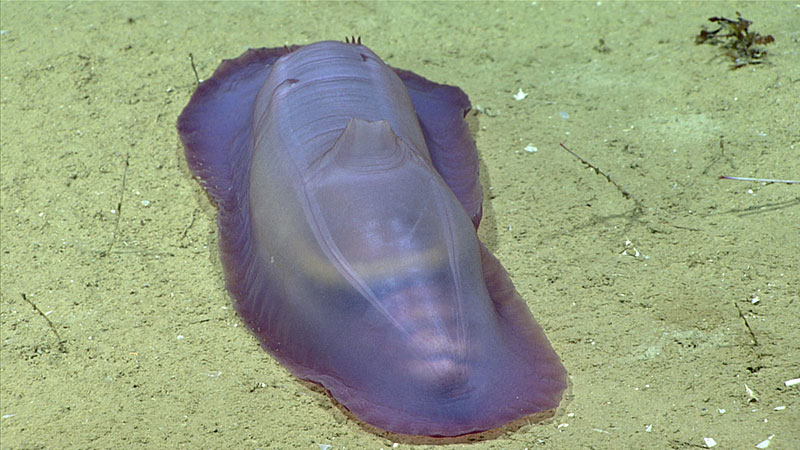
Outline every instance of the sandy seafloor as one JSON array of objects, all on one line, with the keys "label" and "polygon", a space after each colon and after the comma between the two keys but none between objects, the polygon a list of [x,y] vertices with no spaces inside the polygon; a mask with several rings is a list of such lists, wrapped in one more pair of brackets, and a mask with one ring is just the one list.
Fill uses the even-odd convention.
[{"label": "sandy seafloor", "polygon": [[[751,448],[772,435],[770,449],[800,449],[800,386],[788,387],[783,382],[800,376],[800,186],[716,180],[718,175],[800,179],[800,9],[796,2],[618,3],[604,1],[581,3],[140,3],[3,3],[0,9],[2,191],[2,379],[0,435],[2,449],[200,448],[217,449],[317,449],[460,448],[696,448],[712,437],[721,448]],[[571,386],[561,407],[542,418],[457,440],[440,441],[387,434],[358,423],[323,392],[296,380],[261,348],[233,312],[216,252],[215,210],[186,167],[174,122],[196,86],[188,56],[192,52],[201,78],[208,78],[222,59],[236,57],[249,47],[302,44],[357,35],[388,63],[438,81],[460,86],[484,112],[471,118],[482,161],[486,213],[480,236],[503,262],[569,371]],[[754,22],[752,29],[775,36],[767,64],[730,71],[720,49],[692,42],[710,15],[734,17],[737,10]],[[642,214],[610,184],[558,147],[561,141],[599,166],[641,202]],[[49,324],[23,297],[45,314],[64,341],[61,346]],[[520,88],[529,95],[522,101],[513,98]]]}]

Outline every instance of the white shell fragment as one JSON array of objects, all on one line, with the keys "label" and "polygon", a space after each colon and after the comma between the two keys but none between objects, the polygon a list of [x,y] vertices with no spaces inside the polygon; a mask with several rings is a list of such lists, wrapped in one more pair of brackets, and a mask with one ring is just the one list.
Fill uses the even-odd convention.
[{"label": "white shell fragment", "polygon": [[704,444],[705,444],[707,448],[711,448],[717,445],[717,443],[714,439],[709,437],[705,437],[704,439],[703,437]]},{"label": "white shell fragment", "polygon": [[758,444],[757,443],[756,448],[763,449],[767,448],[770,444],[771,443],[771,439],[776,435],[772,434],[766,439],[762,441]]},{"label": "white shell fragment", "polygon": [[528,95],[527,93],[523,92],[521,88],[520,88],[516,94],[512,97],[517,101],[520,101],[526,98]]}]

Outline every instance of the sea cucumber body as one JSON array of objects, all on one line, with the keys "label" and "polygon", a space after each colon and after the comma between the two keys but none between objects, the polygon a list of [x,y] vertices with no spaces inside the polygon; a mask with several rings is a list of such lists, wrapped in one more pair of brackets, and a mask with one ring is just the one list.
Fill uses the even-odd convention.
[{"label": "sea cucumber body", "polygon": [[[499,262],[478,240],[475,229],[482,214],[476,150],[463,119],[470,103],[458,88],[432,83],[409,72],[392,69],[365,46],[350,43],[322,42],[300,48],[255,50],[222,65],[206,88],[202,84],[178,122],[189,164],[219,206],[220,243],[227,284],[239,313],[267,350],[299,377],[321,384],[360,419],[390,431],[431,436],[454,436],[489,429],[520,417],[557,406],[566,385],[566,371]],[[220,108],[229,112],[225,119],[213,121]]]}]

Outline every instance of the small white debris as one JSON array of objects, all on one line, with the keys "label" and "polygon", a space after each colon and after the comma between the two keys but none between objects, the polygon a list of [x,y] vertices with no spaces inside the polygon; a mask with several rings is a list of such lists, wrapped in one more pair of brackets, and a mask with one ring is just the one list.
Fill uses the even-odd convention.
[{"label": "small white debris", "polygon": [[786,409],[786,406],[780,405],[782,406],[777,406],[773,409],[776,411],[781,411]]},{"label": "small white debris", "polygon": [[717,443],[714,439],[709,437],[704,437],[703,440],[707,448],[711,448],[717,445]]},{"label": "small white debris", "polygon": [[491,107],[484,107],[480,104],[476,104],[475,109],[478,113],[486,114],[487,116],[492,117],[493,117],[499,114],[494,111],[493,111]]},{"label": "small white debris", "polygon": [[772,434],[766,439],[762,441],[758,444],[757,443],[756,448],[763,449],[767,448],[770,444],[771,443],[771,439],[776,435]]},{"label": "small white debris", "polygon": [[727,411],[726,410],[722,408],[718,408],[718,412],[719,414],[723,414]]},{"label": "small white debris", "polygon": [[748,396],[749,397],[748,402],[757,402],[758,400],[757,396],[755,394],[751,388],[746,384],[745,385],[745,389]]},{"label": "small white debris", "polygon": [[5,419],[11,418],[17,415],[15,414],[5,414],[7,415],[3,415],[2,418]]},{"label": "small white debris", "polygon": [[142,200],[141,202],[142,206],[147,207],[152,203],[148,200]]},{"label": "small white debris", "polygon": [[650,432],[652,431],[652,426],[653,428],[652,424],[648,424],[646,427],[645,431],[649,433]]},{"label": "small white debris", "polygon": [[529,153],[538,152],[538,148],[529,143],[524,149],[525,151]]},{"label": "small white debris", "polygon": [[760,301],[760,300],[759,296],[754,296],[751,300],[751,304],[753,304],[754,305],[759,303]]},{"label": "small white debris", "polygon": [[398,448],[399,447],[399,443],[396,443],[396,442],[392,444],[393,449],[394,448]]},{"label": "small white debris", "polygon": [[528,95],[527,93],[523,92],[521,88],[520,88],[516,94],[512,97],[517,101],[520,101],[526,98]]},{"label": "small white debris", "polygon": [[558,429],[564,428],[569,426],[569,424],[567,423],[562,423],[557,426]]},{"label": "small white debris", "polygon": [[177,338],[177,340],[183,340],[184,338],[184,336],[182,335],[178,335]]},{"label": "small white debris", "polygon": [[631,256],[635,258],[637,258],[640,256],[640,252],[636,248],[631,241],[626,239],[623,250],[620,254],[624,256]]},{"label": "small white debris", "polygon": [[320,450],[329,450],[331,447],[331,445],[327,444],[316,444],[319,446]]},{"label": "small white debris", "polygon": [[791,379],[784,382],[786,383],[784,383],[786,387],[794,386],[795,385],[800,384],[800,378],[794,378],[796,379]]},{"label": "small white debris", "polygon": [[560,110],[559,114],[562,119],[567,120],[569,119],[569,114],[567,112],[561,111]]}]

